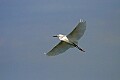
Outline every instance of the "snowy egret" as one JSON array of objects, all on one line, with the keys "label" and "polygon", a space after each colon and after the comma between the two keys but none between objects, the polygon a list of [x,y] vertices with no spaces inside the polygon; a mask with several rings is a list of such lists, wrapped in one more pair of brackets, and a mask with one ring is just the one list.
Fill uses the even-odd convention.
[{"label": "snowy egret", "polygon": [[58,37],[60,41],[60,43],[58,44],[51,50],[47,53],[44,53],[49,56],[54,56],[64,52],[70,48],[74,48],[75,47],[83,52],[85,52],[83,49],[78,46],[78,41],[83,35],[86,29],[86,21],[85,21],[81,19],[80,20],[79,22],[73,31],[69,34],[67,36],[65,35],[60,34],[52,37]]}]

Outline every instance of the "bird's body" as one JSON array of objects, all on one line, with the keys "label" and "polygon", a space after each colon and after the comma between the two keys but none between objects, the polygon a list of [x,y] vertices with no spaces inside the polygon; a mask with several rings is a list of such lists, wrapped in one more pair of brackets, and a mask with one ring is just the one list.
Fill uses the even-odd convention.
[{"label": "bird's body", "polygon": [[50,51],[46,54],[49,56],[54,56],[64,52],[68,49],[71,48],[75,47],[84,52],[85,52],[82,48],[78,47],[78,41],[83,35],[86,29],[86,21],[82,20],[80,20],[80,21],[73,31],[69,34],[67,36],[65,35],[60,34],[52,37],[58,37],[61,42],[57,45]]},{"label": "bird's body", "polygon": [[[68,36],[60,34],[58,35],[57,36],[61,42],[62,41],[63,41],[67,43],[70,43],[70,40],[66,37]],[[53,37],[55,37],[54,35]]]}]

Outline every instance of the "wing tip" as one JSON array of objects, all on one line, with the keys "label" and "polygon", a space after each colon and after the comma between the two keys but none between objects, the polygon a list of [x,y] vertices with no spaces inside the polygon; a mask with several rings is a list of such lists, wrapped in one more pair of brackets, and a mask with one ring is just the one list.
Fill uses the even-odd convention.
[{"label": "wing tip", "polygon": [[44,53],[44,55],[47,55],[47,53]]},{"label": "wing tip", "polygon": [[49,53],[44,53],[44,55],[49,56],[54,56],[56,55],[47,54]]},{"label": "wing tip", "polygon": [[83,19],[80,19],[79,23],[80,21],[80,23],[87,22]]}]

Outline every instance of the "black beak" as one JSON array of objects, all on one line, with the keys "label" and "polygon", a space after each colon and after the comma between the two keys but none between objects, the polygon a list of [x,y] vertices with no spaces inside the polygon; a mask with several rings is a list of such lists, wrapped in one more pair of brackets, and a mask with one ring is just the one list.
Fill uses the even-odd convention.
[{"label": "black beak", "polygon": [[56,37],[58,36],[54,36],[52,37]]}]

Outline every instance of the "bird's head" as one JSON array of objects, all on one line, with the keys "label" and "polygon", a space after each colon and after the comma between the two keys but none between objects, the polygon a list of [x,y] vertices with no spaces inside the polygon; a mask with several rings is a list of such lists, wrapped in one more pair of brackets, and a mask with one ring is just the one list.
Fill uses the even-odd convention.
[{"label": "bird's head", "polygon": [[56,37],[61,38],[65,36],[66,35],[59,34],[52,37]]}]

